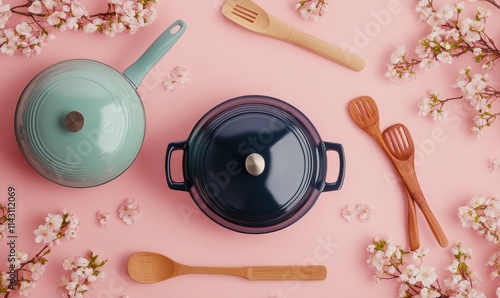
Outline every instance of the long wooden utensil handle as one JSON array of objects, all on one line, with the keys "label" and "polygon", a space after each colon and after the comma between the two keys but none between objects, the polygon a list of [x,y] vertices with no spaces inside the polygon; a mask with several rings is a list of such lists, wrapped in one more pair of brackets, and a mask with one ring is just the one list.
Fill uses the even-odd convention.
[{"label": "long wooden utensil handle", "polygon": [[348,68],[356,71],[360,71],[364,68],[365,64],[364,60],[358,56],[340,48],[317,38],[294,28],[293,29],[286,40],[287,41],[325,58],[332,61],[344,66]]},{"label": "long wooden utensil handle", "polygon": [[447,238],[438,221],[431,210],[420,188],[416,175],[415,171],[413,167],[409,167],[404,169],[402,167],[398,167],[398,170],[406,186],[412,197],[421,210],[431,230],[439,244],[443,247],[447,247],[449,243],[448,242]]},{"label": "long wooden utensil handle", "polygon": [[441,247],[447,247],[449,244],[448,240],[445,234],[436,218],[430,208],[422,194],[416,194],[412,195],[415,201],[421,210],[430,228]]},{"label": "long wooden utensil handle", "polygon": [[185,266],[181,274],[214,274],[229,275],[241,277],[251,280],[324,280],[327,274],[327,270],[325,266],[319,265],[312,265],[308,266],[264,266],[242,267],[209,267],[189,266]]},{"label": "long wooden utensil handle", "polygon": [[248,273],[247,278],[250,280],[324,280],[327,275],[327,270],[325,266],[317,266],[311,265],[309,266],[264,266],[248,267]]},{"label": "long wooden utensil handle", "polygon": [[420,247],[420,242],[418,228],[418,224],[417,219],[415,202],[411,196],[410,192],[405,188],[407,197],[408,211],[408,234],[410,246],[411,250],[414,251]]}]

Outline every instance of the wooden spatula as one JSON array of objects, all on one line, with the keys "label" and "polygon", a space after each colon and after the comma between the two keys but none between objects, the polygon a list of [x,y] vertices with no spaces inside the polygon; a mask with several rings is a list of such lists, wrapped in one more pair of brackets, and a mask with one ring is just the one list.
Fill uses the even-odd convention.
[{"label": "wooden spatula", "polygon": [[227,0],[222,8],[223,15],[241,26],[257,33],[285,41],[294,44],[307,50],[355,71],[360,71],[365,67],[365,62],[362,58],[310,35],[300,31],[267,13],[260,6],[249,0]]},{"label": "wooden spatula", "polygon": [[[392,155],[386,143],[383,139],[379,123],[379,117],[380,119],[378,108],[374,100],[368,96],[362,96],[352,100],[348,106],[349,113],[355,124],[372,137],[380,146],[382,148],[397,170],[397,164],[398,160]],[[420,247],[420,240],[418,232],[418,227],[415,202],[406,188],[408,207],[408,236],[411,250],[413,251]]]},{"label": "wooden spatula", "polygon": [[439,244],[443,247],[448,246],[448,241],[446,236],[439,223],[432,212],[425,198],[419,185],[414,166],[415,145],[407,128],[402,124],[395,124],[385,129],[382,134],[388,148],[391,153],[397,160],[397,169],[406,185],[414,200],[421,210],[433,233]]}]

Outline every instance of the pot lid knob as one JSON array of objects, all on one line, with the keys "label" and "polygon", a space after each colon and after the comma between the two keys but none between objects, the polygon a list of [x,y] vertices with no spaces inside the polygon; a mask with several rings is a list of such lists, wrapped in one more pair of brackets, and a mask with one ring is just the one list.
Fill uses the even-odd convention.
[{"label": "pot lid knob", "polygon": [[76,132],[80,131],[83,127],[85,122],[83,116],[80,112],[76,111],[71,111],[66,115],[65,120],[65,127],[71,132]]},{"label": "pot lid knob", "polygon": [[245,167],[248,173],[252,175],[253,176],[259,176],[264,171],[265,167],[265,161],[263,157],[259,154],[257,153],[253,153],[249,155],[248,155],[245,161]]}]

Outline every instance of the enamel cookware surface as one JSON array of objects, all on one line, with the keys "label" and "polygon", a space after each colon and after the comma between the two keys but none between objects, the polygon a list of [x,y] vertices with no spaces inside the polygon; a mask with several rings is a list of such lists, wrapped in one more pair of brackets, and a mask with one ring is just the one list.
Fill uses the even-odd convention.
[{"label": "enamel cookware surface", "polygon": [[[291,225],[304,215],[313,205],[321,192],[338,190],[342,185],[344,177],[344,151],[341,144],[322,141],[317,131],[307,117],[291,105],[281,100],[265,96],[243,96],[226,101],[215,107],[199,120],[186,141],[170,143],[167,148],[166,171],[168,185],[172,190],[188,191],[196,204],[207,216],[217,223],[229,229],[244,233],[264,233],[276,231]],[[327,164],[327,150],[338,152],[339,168],[337,182],[326,182]],[[176,149],[183,152],[183,181],[174,181],[171,172],[171,156]]]},{"label": "enamel cookware surface", "polygon": [[147,73],[179,39],[186,27],[183,21],[179,20],[170,25],[136,62],[126,69],[123,74],[104,64],[93,60],[77,59],[63,61],[47,68],[34,77],[22,93],[17,106],[15,120],[15,134],[21,151],[28,162],[35,170],[50,181],[69,187],[90,187],[100,185],[114,179],[126,170],[135,159],[142,145],[145,131],[145,112],[139,96],[136,90]]}]

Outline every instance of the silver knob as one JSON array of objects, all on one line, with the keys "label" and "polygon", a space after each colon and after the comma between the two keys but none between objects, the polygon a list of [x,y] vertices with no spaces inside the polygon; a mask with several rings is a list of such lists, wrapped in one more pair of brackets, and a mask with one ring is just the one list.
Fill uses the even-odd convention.
[{"label": "silver knob", "polygon": [[71,132],[76,132],[80,131],[83,127],[85,122],[85,120],[83,116],[80,112],[76,111],[71,111],[66,115],[65,120],[65,125],[67,129]]},{"label": "silver knob", "polygon": [[265,161],[263,157],[259,154],[255,153],[253,153],[248,156],[247,157],[245,161],[245,167],[248,173],[254,176],[259,176],[264,171],[265,167]]}]

